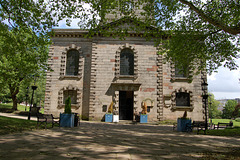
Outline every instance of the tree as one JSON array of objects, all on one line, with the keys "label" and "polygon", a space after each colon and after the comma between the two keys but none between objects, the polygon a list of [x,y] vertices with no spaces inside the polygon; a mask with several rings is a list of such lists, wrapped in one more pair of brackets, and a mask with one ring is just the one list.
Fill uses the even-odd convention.
[{"label": "tree", "polygon": [[209,117],[214,119],[215,118],[220,118],[221,116],[221,111],[218,110],[218,108],[220,104],[220,102],[216,100],[215,99],[213,94],[211,93],[209,93],[208,104],[209,113]]},{"label": "tree", "polygon": [[6,26],[5,30],[0,30],[0,51],[1,55],[0,60],[0,87],[5,87],[7,86],[10,92],[13,103],[13,109],[17,111],[17,95],[21,86],[23,82],[31,81],[31,75],[35,74],[36,75],[43,71],[47,69],[46,62],[48,55],[47,45],[50,43],[44,39],[38,38],[34,38],[33,35],[22,30],[9,30]]},{"label": "tree", "polygon": [[17,96],[20,90],[20,86],[24,86],[24,83],[29,83],[31,80],[31,75],[38,75],[46,70],[47,70],[46,63],[48,56],[48,52],[47,48],[50,43],[50,36],[49,32],[53,26],[57,26],[59,21],[67,17],[74,17],[74,13],[79,11],[78,6],[76,1],[67,1],[59,2],[56,0],[51,1],[37,0],[22,1],[10,0],[0,0],[0,56],[0,87],[5,87],[7,86],[10,92],[13,103],[13,109],[16,110],[17,108]]},{"label": "tree", "polygon": [[34,94],[34,98],[33,104],[37,104],[38,106],[42,106],[42,105],[44,101],[45,95],[45,91],[46,77],[45,73],[41,73],[35,80],[37,81],[34,81],[34,77],[27,81],[25,81],[21,84],[18,95],[17,94],[18,103],[22,102],[26,102],[26,94],[28,94],[27,101],[28,104],[32,103],[31,102],[32,89],[31,86],[35,84],[38,87]]},{"label": "tree", "polygon": [[237,101],[235,100],[228,100],[225,105],[223,109],[222,118],[223,118],[227,119],[232,118],[232,114],[235,109],[236,105],[237,105]]}]

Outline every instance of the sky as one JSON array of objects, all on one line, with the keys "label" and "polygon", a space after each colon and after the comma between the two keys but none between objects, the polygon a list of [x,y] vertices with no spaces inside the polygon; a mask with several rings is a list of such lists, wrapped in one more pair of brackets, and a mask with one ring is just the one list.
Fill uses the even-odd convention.
[{"label": "sky", "polygon": [[[214,73],[211,75],[209,76],[208,74],[208,88],[209,92],[213,93],[215,97],[215,99],[231,99],[240,98],[240,83],[239,78],[240,80],[240,68],[236,69],[238,70],[233,70],[231,71],[227,68],[221,67],[217,70],[218,72],[219,73]],[[240,59],[239,59],[236,61],[239,66],[240,64]]]}]

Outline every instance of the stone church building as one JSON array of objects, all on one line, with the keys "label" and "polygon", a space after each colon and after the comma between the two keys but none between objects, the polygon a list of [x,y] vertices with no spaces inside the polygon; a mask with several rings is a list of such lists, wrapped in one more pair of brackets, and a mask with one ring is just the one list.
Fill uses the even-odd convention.
[{"label": "stone church building", "polygon": [[[72,112],[79,113],[83,119],[95,120],[98,121],[103,120],[109,105],[113,102],[113,106],[114,114],[119,114],[119,120],[135,120],[134,115],[142,111],[142,105],[146,102],[147,108],[148,121],[176,120],[178,118],[183,116],[185,110],[189,118],[200,121],[204,119],[204,104],[202,98],[203,91],[201,86],[203,77],[206,79],[206,75],[202,73],[193,77],[191,83],[185,74],[180,74],[172,62],[163,63],[163,55],[158,54],[158,49],[152,40],[148,41],[138,33],[133,32],[129,32],[129,36],[122,40],[118,38],[108,37],[97,35],[90,38],[84,38],[88,31],[79,29],[54,29],[55,34],[52,38],[52,44],[49,49],[49,58],[48,63],[53,71],[48,71],[47,75],[45,99],[45,113],[51,113],[57,116],[64,111],[64,107],[65,99],[70,96],[72,105]],[[136,22],[129,18],[119,17],[118,22],[121,21],[121,26],[137,26]],[[111,14],[106,15],[110,24],[118,27],[119,23],[111,20]],[[136,13],[140,10],[136,8]]]}]

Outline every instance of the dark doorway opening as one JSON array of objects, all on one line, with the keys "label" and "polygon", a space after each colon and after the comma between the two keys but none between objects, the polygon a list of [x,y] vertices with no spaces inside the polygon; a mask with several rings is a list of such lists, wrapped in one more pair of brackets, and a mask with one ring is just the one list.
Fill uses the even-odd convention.
[{"label": "dark doorway opening", "polygon": [[119,120],[133,120],[133,107],[134,97],[133,99],[134,92],[132,91],[119,91]]}]

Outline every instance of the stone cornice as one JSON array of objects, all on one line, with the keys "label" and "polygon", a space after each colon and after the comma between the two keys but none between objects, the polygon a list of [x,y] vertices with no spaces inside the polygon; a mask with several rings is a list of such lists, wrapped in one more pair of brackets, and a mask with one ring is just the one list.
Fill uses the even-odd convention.
[{"label": "stone cornice", "polygon": [[79,37],[83,37],[87,35],[88,33],[88,31],[87,30],[75,29],[54,29],[52,30],[54,33],[53,37],[63,37],[67,38],[70,37],[70,38],[74,37],[78,38]]}]

